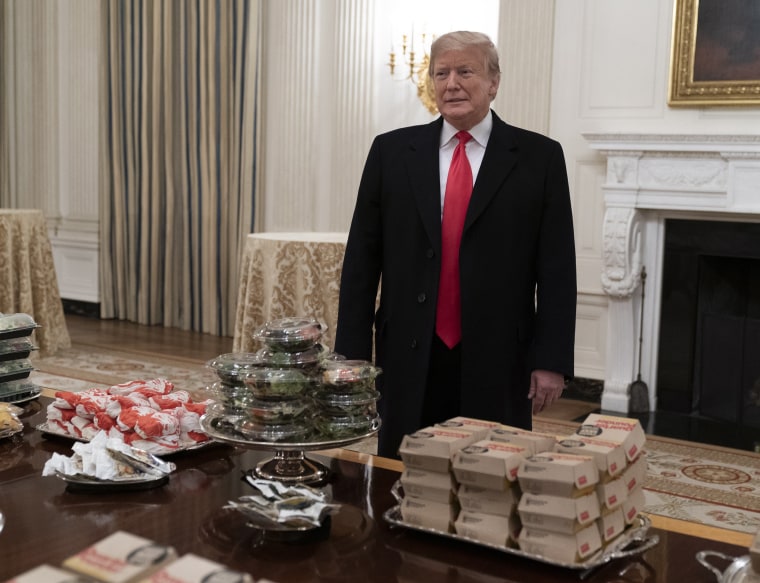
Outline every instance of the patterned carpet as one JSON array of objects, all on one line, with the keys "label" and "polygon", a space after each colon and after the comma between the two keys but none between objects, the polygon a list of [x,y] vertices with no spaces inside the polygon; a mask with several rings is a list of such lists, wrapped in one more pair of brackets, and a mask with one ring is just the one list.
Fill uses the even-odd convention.
[{"label": "patterned carpet", "polygon": [[[760,454],[657,437],[648,435],[646,450],[648,457],[649,476],[645,485],[646,511],[652,514],[748,533],[760,531]],[[203,389],[215,380],[215,374],[200,363],[154,357],[148,354],[128,355],[107,350],[87,351],[71,348],[49,357],[35,359],[32,380],[39,385],[48,388],[76,391],[98,386],[103,387],[132,380],[162,377],[172,381],[177,388],[187,390],[196,395],[202,395]],[[577,423],[540,417],[535,419],[534,430],[565,436],[573,432]],[[366,440],[350,448],[370,454],[375,451],[375,440]]]}]

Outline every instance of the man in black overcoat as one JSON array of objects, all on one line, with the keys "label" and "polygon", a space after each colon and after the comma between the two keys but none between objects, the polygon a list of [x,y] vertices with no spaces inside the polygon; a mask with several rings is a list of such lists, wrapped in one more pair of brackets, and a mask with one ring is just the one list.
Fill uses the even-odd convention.
[{"label": "man in black overcoat", "polygon": [[[383,370],[377,382],[381,395],[378,406],[382,421],[378,454],[394,458],[404,435],[457,415],[490,420],[530,430],[533,415],[556,401],[573,370],[576,294],[576,272],[572,212],[564,156],[560,144],[542,135],[506,124],[489,108],[501,81],[497,53],[489,38],[481,33],[455,32],[438,37],[431,48],[430,70],[440,117],[430,124],[402,128],[375,137],[362,176],[343,263],[335,351],[349,358],[372,360]],[[474,184],[464,220],[458,259],[462,334],[454,346],[448,346],[436,332],[436,309],[441,281],[442,219],[449,168],[461,129],[472,135],[465,147]]]}]

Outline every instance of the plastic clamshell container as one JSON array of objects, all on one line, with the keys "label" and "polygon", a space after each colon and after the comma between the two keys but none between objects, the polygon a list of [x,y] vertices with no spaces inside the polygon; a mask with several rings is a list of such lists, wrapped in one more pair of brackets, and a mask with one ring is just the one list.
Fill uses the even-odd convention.
[{"label": "plastic clamshell container", "polygon": [[215,372],[220,379],[225,383],[242,385],[248,372],[258,367],[263,366],[259,358],[255,353],[240,352],[222,354],[213,359],[209,360],[206,365]]},{"label": "plastic clamshell container", "polygon": [[20,337],[4,340],[0,340],[0,362],[25,358],[29,356],[31,352],[38,349],[31,340],[29,337]]},{"label": "plastic clamshell container", "polygon": [[215,403],[223,408],[218,412],[221,414],[244,414],[254,398],[253,394],[248,386],[242,385],[233,385],[222,382],[216,382],[206,388],[206,391]]},{"label": "plastic clamshell container", "polygon": [[375,366],[370,361],[350,360],[332,360],[324,362],[321,380],[322,386],[325,390],[344,393],[351,392],[360,392],[374,389],[374,382],[377,376],[381,373],[381,369]]},{"label": "plastic clamshell container", "polygon": [[263,424],[280,424],[293,423],[302,419],[312,410],[311,402],[308,398],[303,398],[272,400],[258,399],[254,398],[251,402],[249,408],[250,418]]},{"label": "plastic clamshell container", "polygon": [[5,382],[26,379],[34,369],[31,360],[23,358],[25,359],[7,360],[0,363],[0,383]]},{"label": "plastic clamshell container", "polygon": [[366,434],[379,427],[379,419],[378,415],[336,416],[319,415],[315,417],[313,422],[318,434],[328,440],[335,439],[344,439]]},{"label": "plastic clamshell container", "polygon": [[328,355],[329,351],[322,344],[316,344],[302,351],[295,351],[291,352],[276,350],[267,347],[263,348],[256,352],[257,357],[264,366],[283,368],[299,368],[311,370],[317,367],[323,360]]},{"label": "plastic clamshell container", "polygon": [[38,395],[40,391],[39,387],[26,379],[0,383],[0,402],[16,402],[28,398],[32,398]]},{"label": "plastic clamshell container", "polygon": [[266,367],[249,371],[245,378],[245,384],[250,390],[254,397],[261,399],[274,398],[293,398],[302,395],[313,387],[313,379],[303,371],[293,368],[277,368]]},{"label": "plastic clamshell container", "polygon": [[0,340],[29,336],[35,328],[39,327],[31,315],[23,313],[16,313],[12,314],[0,314]]},{"label": "plastic clamshell container", "polygon": [[338,393],[322,390],[318,390],[314,392],[313,398],[318,410],[327,415],[338,416],[374,415],[376,412],[376,406],[377,400],[381,397],[379,391],[373,390],[365,391],[354,393]]},{"label": "plastic clamshell container", "polygon": [[313,318],[303,317],[289,317],[268,322],[252,334],[254,338],[263,342],[273,351],[301,352],[310,348],[318,343],[327,327],[325,324]]}]

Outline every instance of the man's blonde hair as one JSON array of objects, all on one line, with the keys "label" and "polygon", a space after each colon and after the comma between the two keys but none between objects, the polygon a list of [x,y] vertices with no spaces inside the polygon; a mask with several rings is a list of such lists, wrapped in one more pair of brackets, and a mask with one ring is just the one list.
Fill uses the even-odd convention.
[{"label": "man's blonde hair", "polygon": [[430,54],[429,74],[433,78],[434,66],[437,57],[442,53],[453,50],[463,50],[470,47],[476,47],[483,53],[485,62],[485,67],[490,77],[496,80],[500,80],[500,70],[498,53],[494,44],[486,34],[478,32],[466,31],[455,31],[443,35],[435,39],[431,45]]}]

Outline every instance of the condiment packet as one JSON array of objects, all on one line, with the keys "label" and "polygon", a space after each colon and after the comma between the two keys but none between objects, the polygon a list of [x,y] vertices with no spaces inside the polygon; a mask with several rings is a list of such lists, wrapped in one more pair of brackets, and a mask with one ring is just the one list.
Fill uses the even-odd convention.
[{"label": "condiment packet", "polygon": [[257,490],[257,494],[241,497],[236,501],[230,501],[226,507],[235,509],[254,518],[263,518],[274,523],[293,527],[320,526],[325,516],[336,513],[341,505],[329,503],[325,492],[303,485],[289,485],[281,482],[254,478],[246,475],[246,481]]}]

